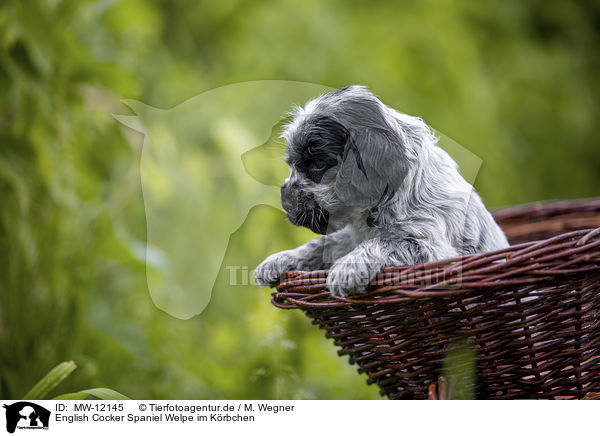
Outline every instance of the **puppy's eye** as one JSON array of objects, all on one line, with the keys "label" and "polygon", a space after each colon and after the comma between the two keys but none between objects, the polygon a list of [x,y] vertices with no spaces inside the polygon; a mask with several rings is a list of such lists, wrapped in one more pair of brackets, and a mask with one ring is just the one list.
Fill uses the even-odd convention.
[{"label": "puppy's eye", "polygon": [[323,169],[327,166],[327,162],[325,160],[321,159],[318,159],[314,161],[312,165],[312,168],[316,170],[321,170]]}]

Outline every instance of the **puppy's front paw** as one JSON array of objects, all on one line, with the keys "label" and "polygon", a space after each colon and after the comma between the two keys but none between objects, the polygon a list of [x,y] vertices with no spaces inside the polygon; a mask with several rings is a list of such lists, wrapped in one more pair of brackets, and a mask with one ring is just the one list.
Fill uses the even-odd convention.
[{"label": "puppy's front paw", "polygon": [[356,259],[347,256],[337,261],[330,270],[326,281],[326,285],[332,295],[345,297],[351,295],[359,294],[364,292],[367,286],[375,276],[379,270],[379,266],[370,264],[365,262],[357,262]]},{"label": "puppy's front paw", "polygon": [[289,251],[285,251],[273,254],[265,259],[255,270],[255,277],[257,285],[261,287],[269,286],[273,286],[282,280],[284,274],[289,271],[295,269],[296,261],[295,256]]}]

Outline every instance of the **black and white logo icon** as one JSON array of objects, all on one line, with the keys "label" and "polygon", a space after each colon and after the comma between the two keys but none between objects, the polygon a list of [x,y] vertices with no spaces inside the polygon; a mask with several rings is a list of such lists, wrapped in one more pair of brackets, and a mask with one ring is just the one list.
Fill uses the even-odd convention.
[{"label": "black and white logo icon", "polygon": [[14,433],[16,429],[48,429],[50,416],[51,412],[43,407],[31,402],[22,401],[7,405],[2,406],[6,409],[6,428],[9,433]]}]

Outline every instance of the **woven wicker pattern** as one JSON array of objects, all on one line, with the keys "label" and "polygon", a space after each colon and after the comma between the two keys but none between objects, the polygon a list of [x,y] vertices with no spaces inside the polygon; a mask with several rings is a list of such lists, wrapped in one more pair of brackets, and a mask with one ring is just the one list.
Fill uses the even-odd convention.
[{"label": "woven wicker pattern", "polygon": [[342,356],[348,355],[368,377],[368,383],[377,383],[382,393],[392,399],[427,399],[429,385],[437,382],[449,344],[458,337],[466,336],[472,339],[477,355],[476,394],[478,398],[502,399],[525,398],[582,398],[588,393],[600,391],[600,199],[540,203],[499,211],[494,215],[514,245],[501,251],[413,266],[386,267],[376,278],[365,295],[349,298],[332,297],[325,289],[326,271],[291,272],[273,295],[272,303],[279,308],[300,308],[334,340]]}]

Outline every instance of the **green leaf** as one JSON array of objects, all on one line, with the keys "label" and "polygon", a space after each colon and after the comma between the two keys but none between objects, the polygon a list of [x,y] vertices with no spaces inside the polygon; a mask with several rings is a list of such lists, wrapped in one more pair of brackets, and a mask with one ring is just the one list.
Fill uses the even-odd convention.
[{"label": "green leaf", "polygon": [[23,399],[28,400],[40,400],[45,398],[48,394],[51,391],[69,376],[77,367],[73,361],[66,361],[61,363],[54,368],[45,376],[33,386],[29,392],[25,395]]},{"label": "green leaf", "polygon": [[84,400],[93,399],[91,395],[86,392],[82,391],[82,392],[72,393],[62,394],[51,399],[53,400]]},{"label": "green leaf", "polygon": [[458,400],[465,399],[475,399],[475,380],[477,356],[475,344],[471,338],[459,338],[451,342],[443,364],[443,374],[447,381],[448,385],[448,399]]},{"label": "green leaf", "polygon": [[113,390],[106,388],[94,388],[74,393],[64,394],[52,399],[56,400],[131,400],[126,396]]}]

